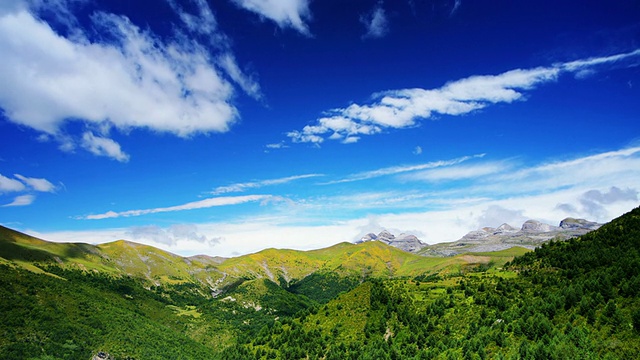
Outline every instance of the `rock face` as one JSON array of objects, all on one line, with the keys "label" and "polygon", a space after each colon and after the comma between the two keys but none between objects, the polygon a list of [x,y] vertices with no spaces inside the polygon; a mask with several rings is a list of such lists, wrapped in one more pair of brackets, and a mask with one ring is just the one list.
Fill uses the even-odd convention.
[{"label": "rock face", "polygon": [[92,357],[92,360],[113,360],[113,357],[109,354],[105,352],[100,351]]},{"label": "rock face", "polygon": [[367,234],[361,238],[360,242],[371,241],[371,240],[375,240],[377,239],[377,235],[373,233],[369,233]]},{"label": "rock face", "polygon": [[416,252],[423,248],[427,244],[425,244],[415,236],[410,234],[400,234],[391,245],[408,252]]},{"label": "rock face", "polygon": [[524,223],[519,230],[505,223],[496,228],[487,227],[469,232],[456,242],[444,243],[427,246],[420,250],[418,254],[432,256],[452,256],[467,252],[484,252],[504,250],[516,246],[532,249],[552,239],[564,240],[585,234],[600,227],[600,224],[582,219],[567,218],[561,221],[558,227],[533,220],[529,220]]},{"label": "rock face", "polygon": [[379,241],[391,246],[395,247],[408,252],[416,252],[423,248],[427,245],[420,240],[414,235],[402,233],[397,237],[386,230],[384,230],[377,235],[371,233],[367,234],[360,239],[361,240],[355,242],[356,244],[368,241]]},{"label": "rock face", "polygon": [[588,221],[583,219],[567,218],[560,222],[560,228],[565,229],[588,229],[593,230],[597,229],[602,225],[597,223]]},{"label": "rock face", "polygon": [[504,223],[497,228],[496,229],[496,233],[506,233],[513,232],[517,231],[517,229],[506,223]]},{"label": "rock face", "polygon": [[557,229],[557,228],[551,225],[542,223],[538,221],[534,220],[527,220],[522,226],[521,231],[526,232],[540,233],[541,232],[550,232]]},{"label": "rock face", "polygon": [[368,233],[355,243],[360,243],[368,241],[379,241],[405,251],[427,256],[452,256],[468,252],[487,252],[503,250],[516,246],[532,249],[552,239],[563,240],[582,235],[599,228],[601,224],[582,219],[566,218],[560,222],[558,227],[535,220],[529,220],[523,223],[519,229],[505,223],[496,228],[486,227],[469,232],[460,239],[454,242],[429,245],[424,243],[414,235],[403,233],[397,236],[384,229],[380,234]]},{"label": "rock face", "polygon": [[386,230],[384,230],[378,234],[377,239],[377,240],[388,244],[391,245],[391,243],[395,240],[395,236]]}]

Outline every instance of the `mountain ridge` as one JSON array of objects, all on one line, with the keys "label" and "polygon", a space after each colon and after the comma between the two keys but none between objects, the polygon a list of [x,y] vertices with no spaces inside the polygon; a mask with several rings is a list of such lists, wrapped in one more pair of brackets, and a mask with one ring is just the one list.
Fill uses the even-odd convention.
[{"label": "mountain ridge", "polygon": [[163,284],[196,283],[208,287],[215,296],[224,293],[225,288],[245,279],[265,278],[284,286],[288,286],[313,274],[335,272],[342,275],[363,278],[370,276],[381,276],[386,277],[418,275],[422,268],[441,268],[449,266],[464,266],[478,261],[475,257],[459,257],[465,253],[480,253],[500,251],[515,247],[522,247],[530,250],[551,239],[562,240],[580,235],[598,228],[599,224],[582,219],[566,218],[556,227],[533,220],[526,221],[519,230],[506,223],[496,228],[487,227],[473,231],[454,242],[428,245],[412,234],[401,233],[397,237],[385,229],[378,234],[369,233],[354,243],[343,242],[324,248],[305,251],[269,248],[250,254],[229,258],[200,255],[185,257],[147,245],[123,239],[96,245],[81,243],[55,243],[33,237],[5,227],[0,226],[0,261],[16,261],[32,270],[47,272],[41,267],[28,261],[56,264],[86,271],[100,271],[115,275],[137,276],[145,279],[155,286]]},{"label": "mountain ridge", "polygon": [[132,276],[144,279],[152,285],[196,283],[206,287],[216,296],[225,292],[228,287],[247,280],[264,278],[284,286],[288,286],[316,273],[323,274],[333,273],[342,276],[362,279],[377,277],[417,276],[425,271],[478,264],[479,259],[466,257],[436,258],[421,256],[378,242],[371,242],[356,244],[345,242],[321,249],[304,251],[287,249],[267,249],[254,253],[226,259],[209,257],[205,255],[183,257],[154,247],[125,240],[120,240],[97,245],[78,243],[55,243],[33,237],[2,226],[0,230],[0,261],[36,271],[47,272],[47,267],[52,265],[70,269],[105,273],[115,276]]}]

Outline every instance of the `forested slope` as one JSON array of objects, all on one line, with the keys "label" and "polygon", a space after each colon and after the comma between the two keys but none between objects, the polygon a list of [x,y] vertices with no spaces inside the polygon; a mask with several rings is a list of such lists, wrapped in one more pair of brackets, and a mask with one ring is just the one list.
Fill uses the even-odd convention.
[{"label": "forested slope", "polygon": [[635,210],[583,237],[565,242],[553,242],[515,259],[502,270],[461,274],[435,275],[413,279],[373,280],[342,296],[297,318],[284,320],[269,329],[265,327],[257,337],[227,350],[226,358],[245,358],[406,359],[635,359],[640,353],[640,209]]}]

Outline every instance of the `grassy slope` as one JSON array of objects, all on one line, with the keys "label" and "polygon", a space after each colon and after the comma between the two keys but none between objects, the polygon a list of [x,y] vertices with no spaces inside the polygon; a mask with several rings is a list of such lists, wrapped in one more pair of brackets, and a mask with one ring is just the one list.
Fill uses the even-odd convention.
[{"label": "grassy slope", "polygon": [[358,244],[342,243],[323,249],[307,251],[267,249],[256,253],[229,259],[215,259],[207,257],[184,258],[156,248],[122,240],[99,245],[47,242],[0,226],[0,262],[9,263],[37,272],[43,272],[44,264],[53,264],[88,271],[98,271],[114,275],[129,275],[146,279],[155,285],[167,285],[187,283],[197,283],[209,287],[222,289],[245,279],[265,278],[284,286],[294,284],[313,274],[331,274],[363,280],[369,277],[415,276],[427,272],[437,272],[447,268],[451,271],[457,271],[470,265],[485,263],[491,260],[501,263],[510,257],[520,254],[522,250],[507,250],[493,254],[489,253],[478,256],[459,256],[447,258],[431,258],[408,253],[375,241]]},{"label": "grassy slope", "polygon": [[[487,258],[467,256],[459,256],[448,258],[433,258],[420,256],[403,251],[376,241],[358,244],[342,243],[323,249],[308,251],[284,250],[269,249],[256,253],[226,260],[219,265],[218,269],[230,275],[268,278],[276,282],[285,283],[295,280],[299,280],[315,272],[326,273],[330,272],[348,276],[354,276],[363,278],[372,277],[382,277],[415,276],[426,272],[439,271],[450,266],[476,264],[487,262]],[[497,256],[501,258],[508,258],[510,254],[501,252]],[[488,253],[484,256],[492,256]]]}]

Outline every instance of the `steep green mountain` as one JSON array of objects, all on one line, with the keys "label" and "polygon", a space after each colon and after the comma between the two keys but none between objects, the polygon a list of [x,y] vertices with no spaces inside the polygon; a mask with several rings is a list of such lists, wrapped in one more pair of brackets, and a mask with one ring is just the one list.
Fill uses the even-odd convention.
[{"label": "steep green mountain", "polygon": [[99,245],[51,243],[0,227],[0,359],[89,359],[102,350],[115,359],[401,359],[572,359],[576,358],[631,359],[640,352],[640,208],[590,233],[568,241],[553,241],[532,251],[518,247],[496,252],[465,254],[453,257],[426,257],[408,253],[378,242],[355,244],[342,243],[325,249],[306,251],[268,249],[257,253],[229,259],[201,256],[185,258],[148,246],[122,241]]}]

